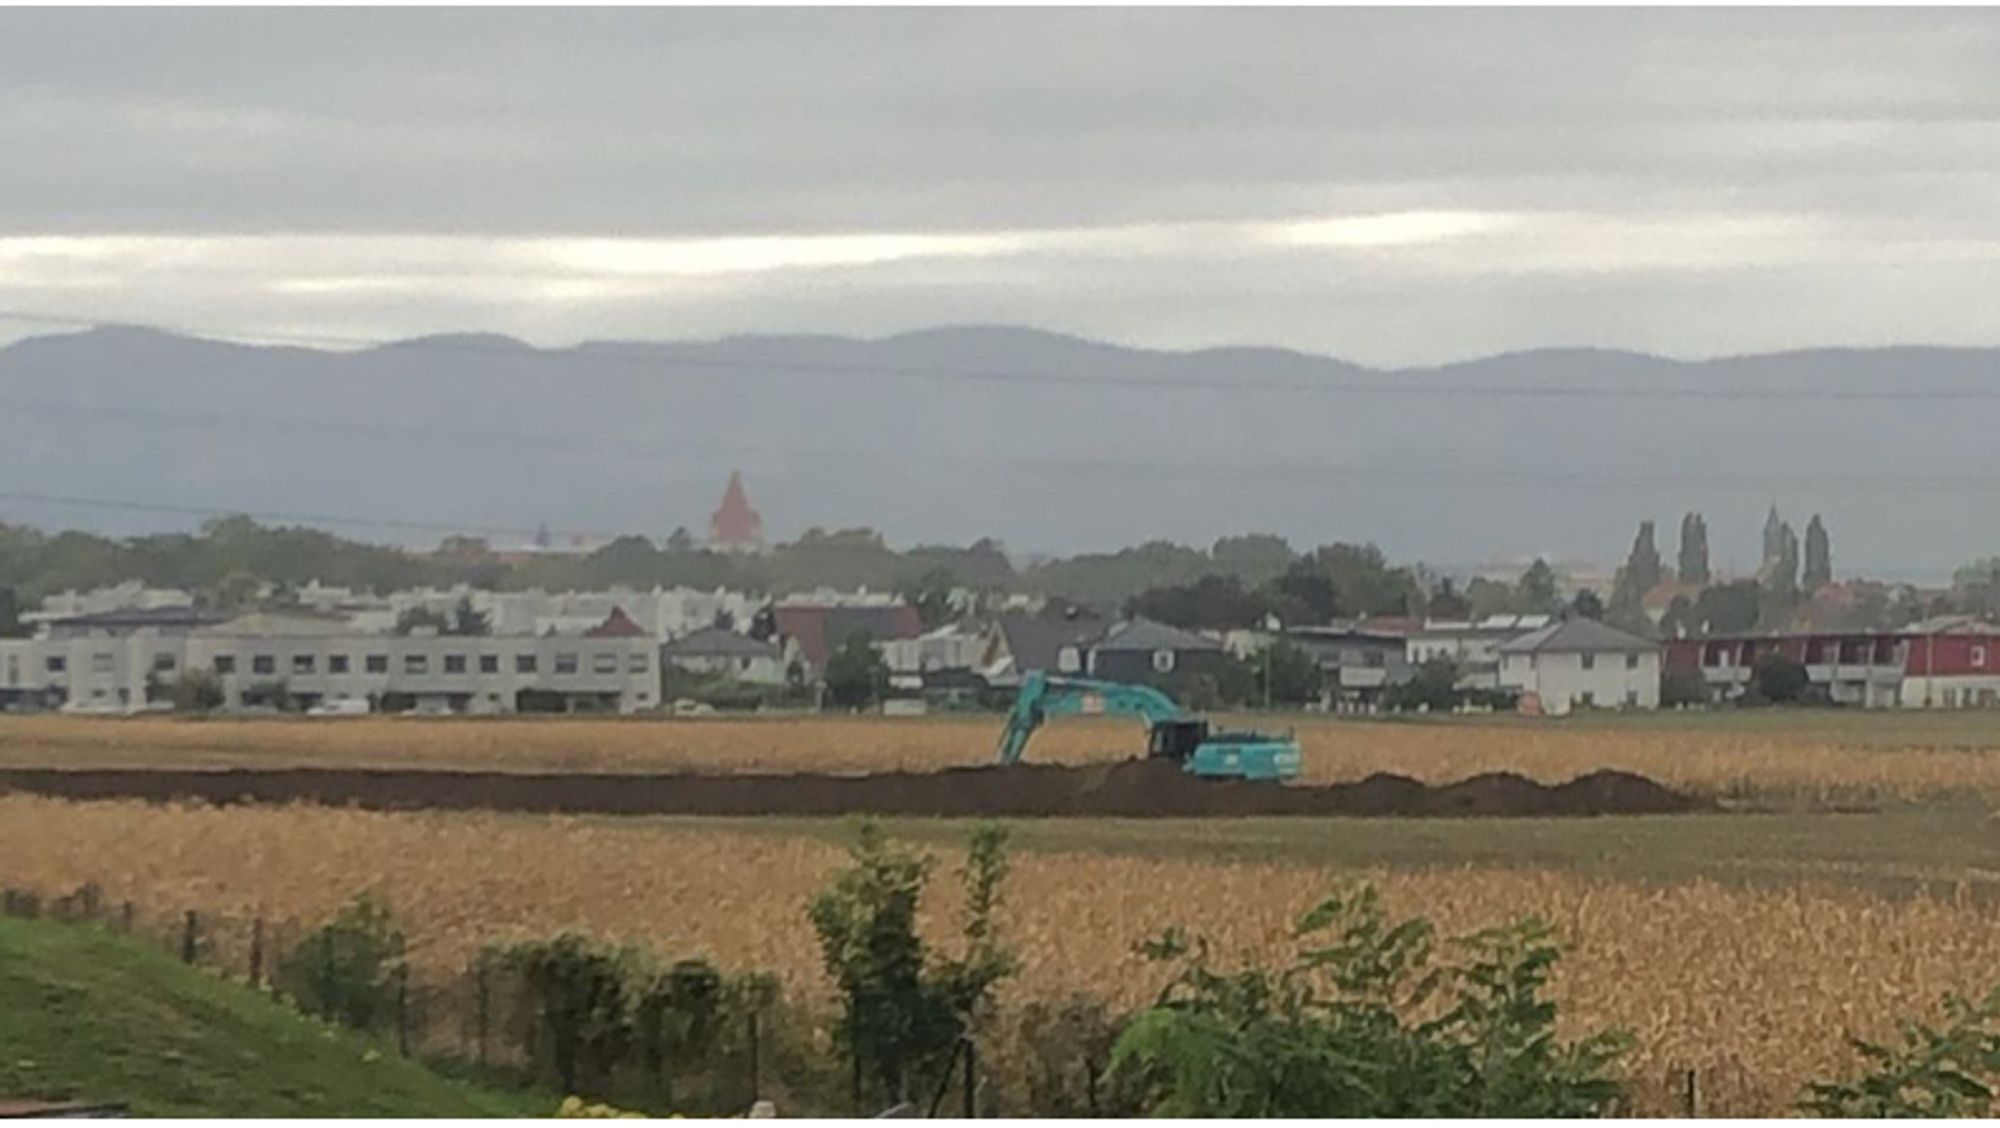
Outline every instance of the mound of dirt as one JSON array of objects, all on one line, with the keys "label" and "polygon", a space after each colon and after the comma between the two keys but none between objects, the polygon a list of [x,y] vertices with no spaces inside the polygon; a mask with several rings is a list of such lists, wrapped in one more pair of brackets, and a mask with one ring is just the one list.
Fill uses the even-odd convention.
[{"label": "mound of dirt", "polygon": [[1470,817],[1568,816],[1669,813],[1694,809],[1697,803],[1639,775],[1602,770],[1551,788],[1511,773],[1486,774],[1441,787],[1382,772],[1350,784],[1311,786],[1195,778],[1170,761],[1145,760],[1077,767],[1025,765],[857,775],[637,775],[486,773],[312,769],[194,771],[0,769],[0,788],[71,799],[197,800],[218,804],[304,802],[385,810],[464,809],[558,813],[803,816],[859,814],[950,817],[1247,817],[1251,816]]}]

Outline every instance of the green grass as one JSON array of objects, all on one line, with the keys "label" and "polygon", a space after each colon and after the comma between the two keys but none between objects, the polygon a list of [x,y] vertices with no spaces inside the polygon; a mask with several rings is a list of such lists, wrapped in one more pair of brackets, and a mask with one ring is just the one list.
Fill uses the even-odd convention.
[{"label": "green grass", "polygon": [[[1835,885],[1891,896],[1949,892],[1962,883],[1973,896],[2000,904],[2000,826],[1979,802],[1942,802],[1850,814],[1809,811],[1548,819],[1051,819],[1007,821],[1014,845],[1022,851],[1099,853],[1234,863],[1253,862],[1332,868],[1444,869],[1472,866],[1565,871],[1609,879],[1667,883],[1704,879],[1749,886]],[[838,842],[852,837],[850,821],[814,819],[694,819],[605,820],[643,834],[645,826],[811,836]],[[965,819],[881,819],[896,837],[940,847],[962,845],[972,824]]]},{"label": "green grass", "polygon": [[547,1097],[497,1092],[443,1077],[367,1038],[327,1027],[256,991],[181,964],[166,954],[95,927],[0,918],[0,1099],[72,1099],[125,1103],[134,1115],[189,1117],[448,1117],[549,1115],[553,1106]]}]

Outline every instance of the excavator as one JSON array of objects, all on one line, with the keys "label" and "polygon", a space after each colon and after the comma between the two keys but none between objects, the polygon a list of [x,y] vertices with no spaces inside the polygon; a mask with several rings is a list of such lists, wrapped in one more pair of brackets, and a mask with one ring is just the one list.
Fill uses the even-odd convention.
[{"label": "excavator", "polygon": [[1181,709],[1169,696],[1153,687],[1088,679],[1050,676],[1034,671],[1024,677],[999,745],[999,761],[1004,767],[1019,763],[1031,737],[1049,716],[1080,715],[1127,715],[1141,717],[1148,726],[1147,756],[1178,760],[1188,774],[1213,779],[1284,780],[1299,775],[1302,753],[1293,735],[1212,731],[1208,722]]}]

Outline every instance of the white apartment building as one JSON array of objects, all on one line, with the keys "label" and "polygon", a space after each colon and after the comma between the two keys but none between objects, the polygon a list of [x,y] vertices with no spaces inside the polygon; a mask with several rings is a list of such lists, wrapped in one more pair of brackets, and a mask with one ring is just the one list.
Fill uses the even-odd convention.
[{"label": "white apartment building", "polygon": [[1662,647],[1656,642],[1622,632],[1592,620],[1577,618],[1555,623],[1498,645],[1500,687],[1521,692],[1525,704],[1551,715],[1565,715],[1578,708],[1657,709],[1662,667]]},{"label": "white apartment building", "polygon": [[1501,684],[1499,647],[1506,642],[1549,625],[1551,617],[1547,615],[1499,615],[1476,621],[1426,620],[1421,627],[1408,635],[1405,643],[1407,664],[1416,667],[1433,658],[1449,658],[1459,669],[1458,687],[1462,689],[1495,689]]},{"label": "white apartment building", "polygon": [[0,642],[0,707],[58,707],[68,711],[132,712],[146,707],[149,683],[169,683],[188,670],[210,671],[222,685],[225,709],[245,709],[247,691],[279,687],[300,708],[343,701],[367,702],[372,710],[489,714],[526,710],[635,712],[659,705],[658,643],[643,634],[588,632],[567,635],[403,636],[359,631],[338,617],[256,613],[230,620],[183,627],[154,625],[81,629],[70,623],[55,623],[43,637]]}]

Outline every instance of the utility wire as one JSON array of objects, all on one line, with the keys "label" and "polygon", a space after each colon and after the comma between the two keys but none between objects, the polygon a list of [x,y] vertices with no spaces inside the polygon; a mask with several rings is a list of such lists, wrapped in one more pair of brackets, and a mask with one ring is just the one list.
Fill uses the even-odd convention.
[{"label": "utility wire", "polygon": [[[610,342],[586,349],[545,350],[533,347],[495,346],[454,338],[393,339],[376,337],[234,330],[182,325],[158,327],[162,331],[214,341],[354,349],[390,349],[615,367],[657,375],[687,369],[771,375],[843,375],[893,378],[934,383],[1149,389],[1153,390],[1439,398],[1751,401],[1794,403],[1801,401],[2000,401],[2000,387],[1878,388],[1613,387],[1571,384],[1438,384],[1435,369],[1382,372],[1370,380],[1326,378],[1281,379],[1226,376],[1085,375],[1073,373],[808,362],[775,358],[754,360],[684,355],[676,343]],[[0,320],[60,328],[88,328],[124,324],[112,319],[0,308]],[[1186,361],[1201,354],[1178,354]]]}]

